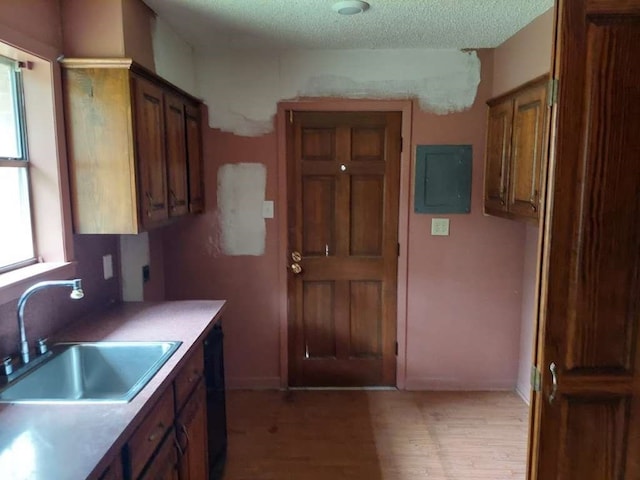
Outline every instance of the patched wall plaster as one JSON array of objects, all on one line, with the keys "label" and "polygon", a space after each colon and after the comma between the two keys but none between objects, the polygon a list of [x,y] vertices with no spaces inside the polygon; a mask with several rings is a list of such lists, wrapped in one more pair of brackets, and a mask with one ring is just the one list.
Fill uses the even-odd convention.
[{"label": "patched wall plaster", "polygon": [[463,111],[473,105],[480,79],[480,61],[475,51],[420,49],[398,50],[299,50],[269,54],[264,52],[230,51],[196,55],[196,78],[199,92],[209,107],[209,126],[244,136],[259,136],[273,131],[274,125],[273,119],[279,101],[301,97],[332,97],[390,99],[417,98],[421,108],[425,111],[441,114]]},{"label": "patched wall plaster", "polygon": [[152,35],[153,53],[156,72],[160,76],[191,94],[195,95],[197,91],[195,77],[195,57],[193,47],[179,36],[162,18],[156,17],[152,27]]},{"label": "patched wall plaster", "polygon": [[265,222],[262,215],[262,209],[266,187],[266,165],[257,163],[224,164],[218,169],[217,198],[220,226],[220,243],[223,254],[228,255],[263,255],[265,250],[266,232]]}]

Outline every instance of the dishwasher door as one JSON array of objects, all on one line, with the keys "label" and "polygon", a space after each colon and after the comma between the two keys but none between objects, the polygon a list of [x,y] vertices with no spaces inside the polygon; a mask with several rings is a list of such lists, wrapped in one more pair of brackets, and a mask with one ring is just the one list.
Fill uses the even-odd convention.
[{"label": "dishwasher door", "polygon": [[205,378],[207,394],[208,447],[209,453],[209,480],[221,480],[223,476],[227,450],[227,430],[226,423],[225,390],[223,349],[223,334],[221,324],[219,320],[214,326],[204,343]]}]

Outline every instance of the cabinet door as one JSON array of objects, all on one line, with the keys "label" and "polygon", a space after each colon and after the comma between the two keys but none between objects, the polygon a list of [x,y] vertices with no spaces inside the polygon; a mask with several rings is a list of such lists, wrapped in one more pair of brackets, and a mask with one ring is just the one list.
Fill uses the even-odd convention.
[{"label": "cabinet door", "polygon": [[208,478],[207,420],[206,401],[206,392],[204,381],[200,381],[198,386],[188,401],[179,416],[176,423],[177,433],[182,452],[180,459],[180,480],[196,480]]},{"label": "cabinet door", "polygon": [[498,103],[490,105],[488,119],[487,152],[485,163],[485,213],[499,213],[507,211],[507,193],[509,172],[513,111],[513,102],[511,98]]},{"label": "cabinet door", "polygon": [[165,133],[163,99],[163,91],[159,86],[139,77],[134,77],[135,91],[135,127],[136,155],[138,163],[140,206],[143,227],[152,226],[168,218],[166,178]]},{"label": "cabinet door", "polygon": [[[152,460],[143,474],[139,480],[181,480],[179,476],[177,447],[174,433],[172,430],[164,440],[156,455]],[[202,479],[207,478],[203,476]]]},{"label": "cabinet door", "polygon": [[187,105],[185,109],[186,132],[188,165],[189,185],[189,211],[192,213],[201,213],[204,209],[203,165],[202,149],[200,108]]},{"label": "cabinet door", "polygon": [[99,478],[101,480],[123,480],[123,468],[121,458],[119,455],[103,473]]},{"label": "cabinet door", "polygon": [[511,163],[509,179],[509,211],[516,215],[537,219],[540,206],[540,195],[542,167],[545,158],[546,118],[546,80],[518,94],[514,101],[514,112],[511,154]]},{"label": "cabinet door", "polygon": [[187,153],[186,146],[184,102],[178,97],[171,95],[165,95],[166,150],[167,158],[167,169],[169,204],[169,216],[178,216],[186,214],[188,210],[187,198],[188,194],[187,189]]}]

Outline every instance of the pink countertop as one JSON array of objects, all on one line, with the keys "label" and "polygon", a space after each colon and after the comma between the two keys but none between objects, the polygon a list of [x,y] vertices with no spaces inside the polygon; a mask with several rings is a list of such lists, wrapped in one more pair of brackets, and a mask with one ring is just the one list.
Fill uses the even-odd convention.
[{"label": "pink countertop", "polygon": [[51,339],[51,343],[58,341],[182,341],[183,343],[158,372],[131,402],[125,404],[37,405],[13,404],[0,404],[0,479],[66,480],[97,478],[115,457],[163,391],[168,386],[187,359],[192,348],[200,342],[220,317],[225,305],[225,301],[180,301],[156,303],[124,303],[86,318],[61,332]]}]

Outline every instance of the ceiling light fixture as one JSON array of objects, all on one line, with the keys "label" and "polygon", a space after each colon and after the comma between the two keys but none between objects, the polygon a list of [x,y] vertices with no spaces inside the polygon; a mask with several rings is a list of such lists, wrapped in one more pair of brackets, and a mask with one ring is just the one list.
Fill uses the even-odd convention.
[{"label": "ceiling light fixture", "polygon": [[335,3],[332,7],[334,11],[342,15],[354,15],[365,12],[370,6],[367,2],[359,0],[347,0],[345,1],[340,1]]}]

